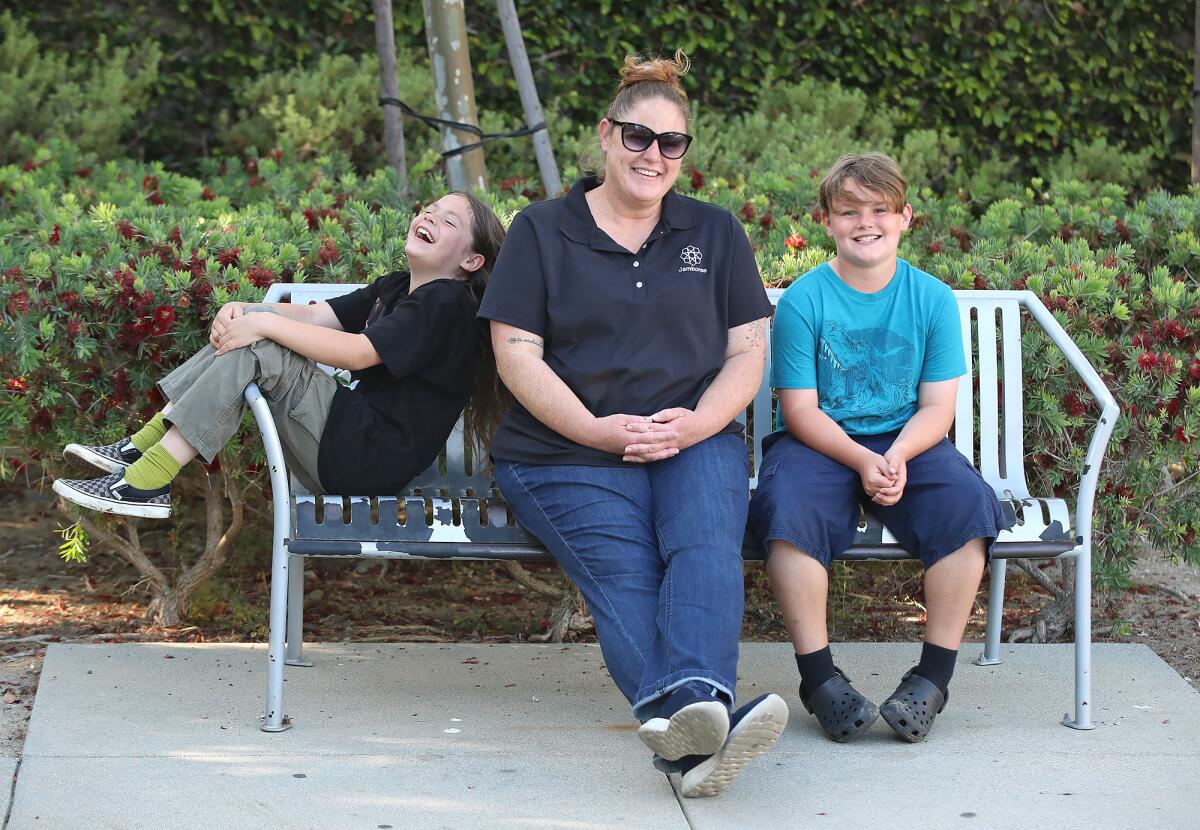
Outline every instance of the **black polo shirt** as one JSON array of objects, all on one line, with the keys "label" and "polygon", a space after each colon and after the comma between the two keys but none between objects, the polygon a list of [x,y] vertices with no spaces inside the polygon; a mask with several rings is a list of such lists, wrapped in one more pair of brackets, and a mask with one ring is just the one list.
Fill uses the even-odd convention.
[{"label": "black polo shirt", "polygon": [[476,344],[475,305],[465,280],[437,279],[410,291],[410,274],[395,271],[356,291],[328,300],[344,331],[366,335],[383,362],[351,374],[358,382],[354,389],[338,386],[318,447],[318,478],[325,492],[370,495],[397,495],[416,476],[432,463],[449,436],[468,399],[473,383]]},{"label": "black polo shirt", "polygon": [[[693,409],[724,364],[729,329],[771,315],[771,310],[746,233],[733,215],[721,208],[668,191],[663,201],[660,221],[639,251],[630,253],[596,226],[584,194],[600,183],[592,177],[577,182],[565,196],[529,206],[513,219],[478,314],[536,334],[544,340],[544,360],[597,418],[613,414],[648,415],[670,406]],[[490,447],[495,459],[530,463],[624,466],[621,456],[582,446],[546,427],[517,402],[506,415]],[[741,432],[736,420],[721,431]]]}]

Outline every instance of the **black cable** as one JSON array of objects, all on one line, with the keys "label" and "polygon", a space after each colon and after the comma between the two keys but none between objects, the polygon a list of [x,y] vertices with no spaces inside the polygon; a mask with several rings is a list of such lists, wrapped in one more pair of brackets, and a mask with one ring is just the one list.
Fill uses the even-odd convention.
[{"label": "black cable", "polygon": [[544,121],[535,125],[506,132],[485,134],[477,125],[461,122],[457,122],[420,113],[398,99],[389,97],[382,97],[378,100],[381,106],[395,106],[407,115],[421,121],[434,128],[444,127],[468,133],[479,137],[479,141],[442,152],[442,158],[449,158],[482,146],[486,143],[493,140],[526,136],[548,128]]}]

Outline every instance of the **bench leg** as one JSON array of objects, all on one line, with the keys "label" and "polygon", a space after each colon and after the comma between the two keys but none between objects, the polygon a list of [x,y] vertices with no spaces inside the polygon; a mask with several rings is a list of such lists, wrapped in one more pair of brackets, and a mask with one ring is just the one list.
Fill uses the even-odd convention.
[{"label": "bench leg", "polygon": [[1079,730],[1089,730],[1094,729],[1090,711],[1091,697],[1091,580],[1090,543],[1086,541],[1081,545],[1076,561],[1075,594],[1075,693],[1074,716],[1069,713],[1064,716],[1062,725]]},{"label": "bench leg", "polygon": [[305,660],[302,655],[303,641],[303,627],[304,557],[288,554],[288,579],[287,600],[286,647],[285,664],[289,666],[312,667],[312,660]]},{"label": "bench leg", "polygon": [[263,723],[260,728],[267,732],[278,732],[290,728],[291,722],[283,712],[283,677],[285,653],[285,632],[287,608],[288,564],[289,555],[285,547],[285,540],[290,536],[291,524],[290,498],[286,467],[276,429],[268,406],[256,384],[250,383],[245,390],[245,398],[253,413],[260,429],[267,458],[272,488],[273,516],[272,568],[269,626],[267,682],[267,696]]},{"label": "bench leg", "polygon": [[1001,629],[1007,559],[992,559],[990,563],[990,579],[985,648],[982,654],[974,661],[976,665],[985,666],[997,665],[1001,663],[1000,648]]}]

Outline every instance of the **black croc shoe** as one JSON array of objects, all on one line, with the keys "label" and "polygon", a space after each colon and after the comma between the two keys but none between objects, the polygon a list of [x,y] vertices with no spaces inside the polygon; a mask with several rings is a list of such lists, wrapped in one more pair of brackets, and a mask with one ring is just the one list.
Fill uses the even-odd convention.
[{"label": "black croc shoe", "polygon": [[903,677],[899,686],[881,706],[879,712],[892,729],[901,737],[913,743],[923,740],[929,732],[935,718],[945,707],[948,697],[948,692],[944,694],[935,684],[910,670]]},{"label": "black croc shoe", "polygon": [[811,696],[806,695],[802,686],[800,690],[800,698],[807,711],[815,715],[829,738],[836,742],[846,742],[868,730],[879,714],[879,709],[853,687],[843,672],[835,667],[836,674],[816,689]]}]

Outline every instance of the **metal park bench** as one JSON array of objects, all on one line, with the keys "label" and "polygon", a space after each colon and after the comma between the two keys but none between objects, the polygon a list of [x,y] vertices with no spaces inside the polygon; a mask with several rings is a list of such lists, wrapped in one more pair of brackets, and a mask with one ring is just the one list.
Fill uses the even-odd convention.
[{"label": "metal park bench", "polygon": [[[1027,291],[956,291],[970,375],[979,379],[976,391],[968,378],[959,383],[953,443],[992,486],[1015,525],[998,538],[992,560],[985,647],[976,664],[1000,664],[1000,638],[1006,559],[1075,557],[1075,703],[1062,722],[1075,729],[1091,729],[1091,518],[1100,467],[1119,408],[1093,367],[1034,293]],[[438,460],[395,497],[308,494],[289,476],[268,406],[254,383],[244,393],[262,433],[272,482],[274,520],[267,698],[263,731],[283,731],[291,725],[283,710],[283,666],[310,666],[302,657],[303,557],[369,557],[403,559],[551,560],[539,542],[513,521],[482,460],[473,462],[464,450],[461,421]],[[1034,497],[1026,485],[1024,463],[1022,404],[1021,309],[1042,327],[1086,384],[1101,410],[1086,453],[1074,514],[1063,499]],[[866,514],[855,545],[839,558],[848,560],[891,560],[911,558],[877,520]],[[774,411],[768,364],[762,385],[743,418],[755,465],[751,488],[756,482],[762,439],[772,431]],[[319,302],[360,287],[356,285],[275,284],[267,292],[264,302]],[[760,550],[748,540],[743,552],[747,559],[762,559]],[[770,290],[773,304],[783,291]]]}]

